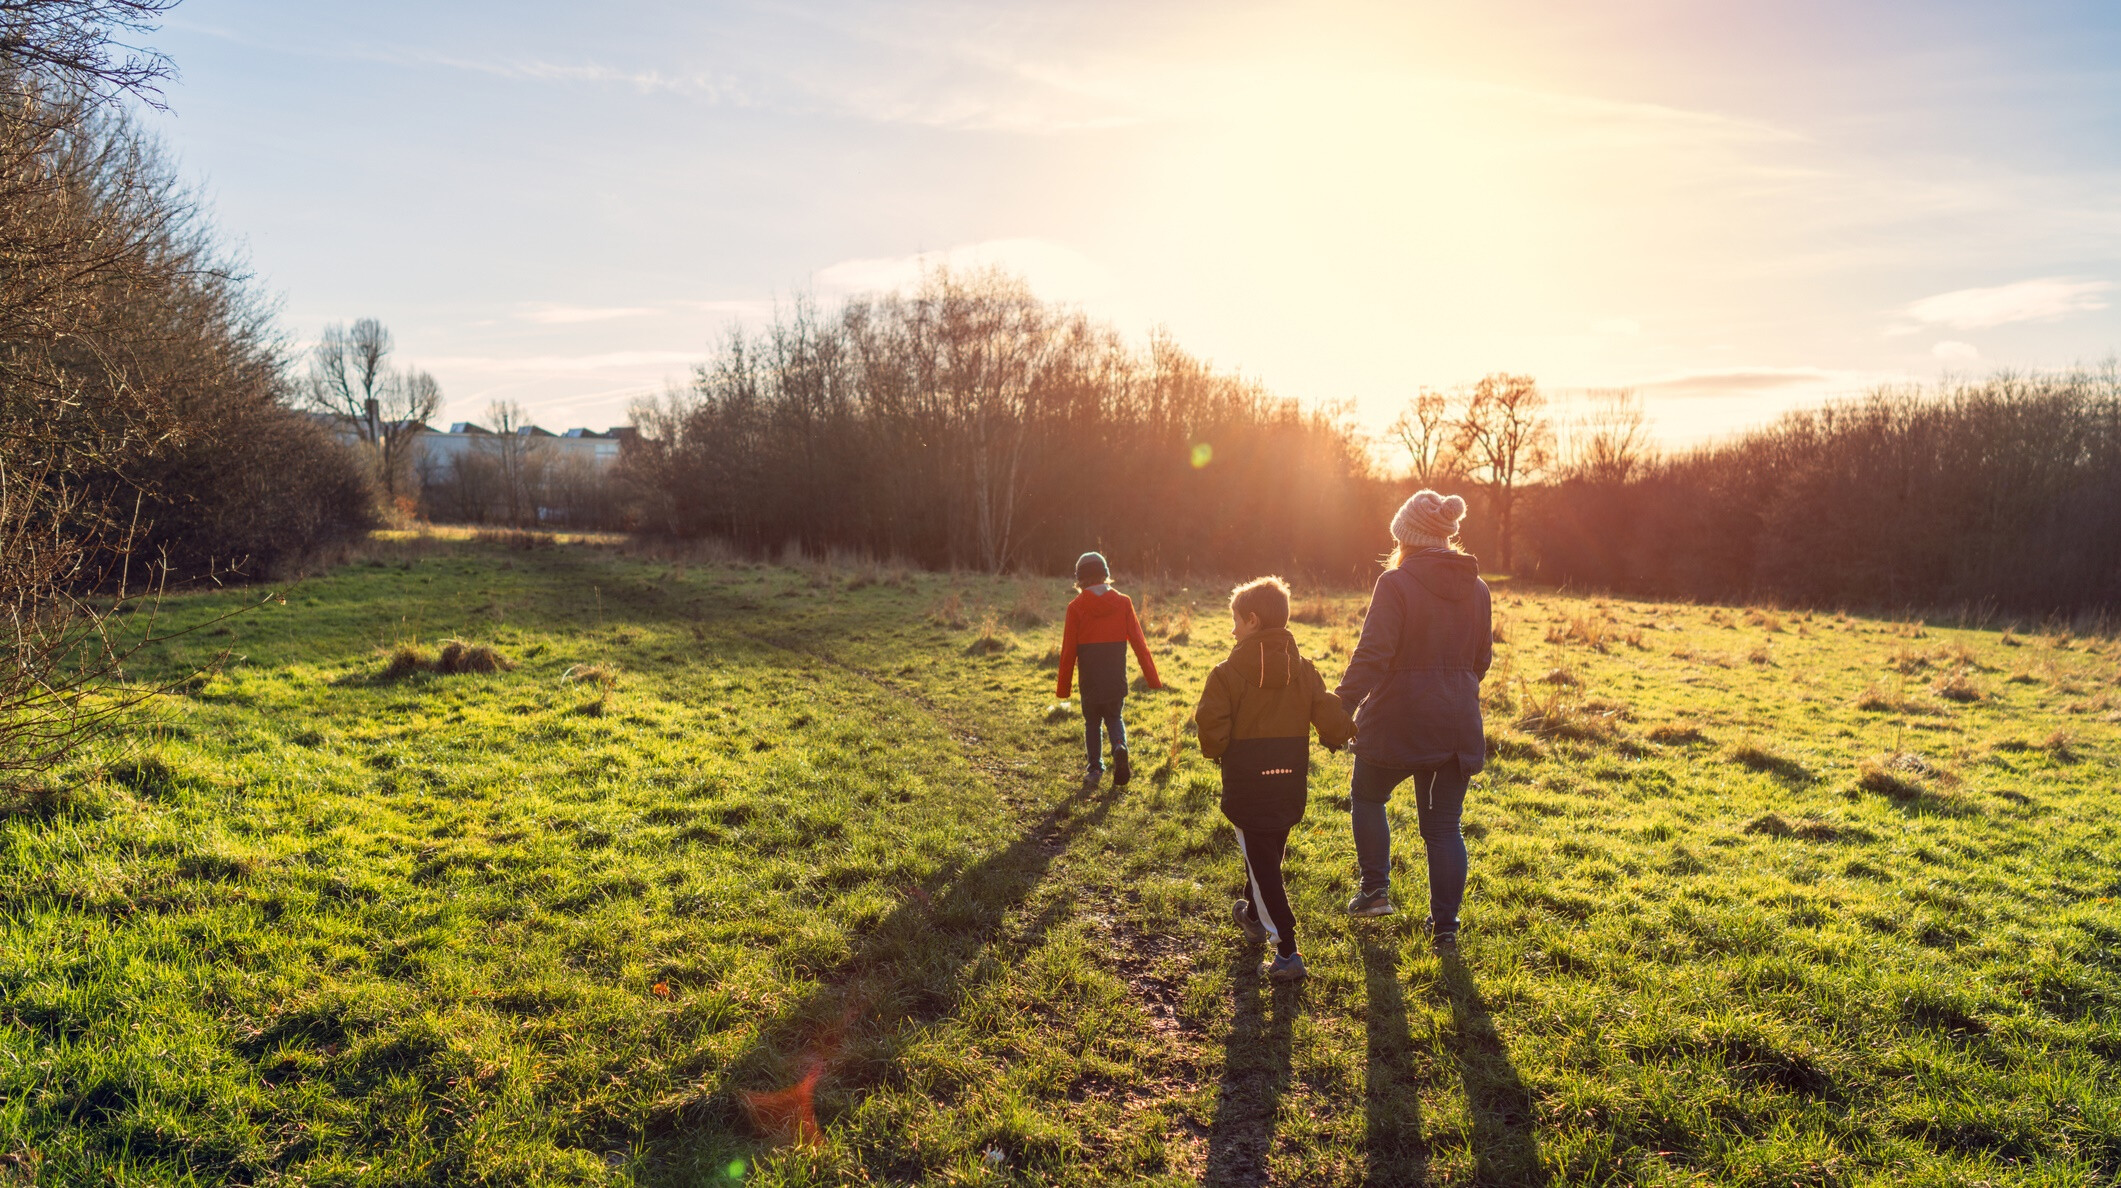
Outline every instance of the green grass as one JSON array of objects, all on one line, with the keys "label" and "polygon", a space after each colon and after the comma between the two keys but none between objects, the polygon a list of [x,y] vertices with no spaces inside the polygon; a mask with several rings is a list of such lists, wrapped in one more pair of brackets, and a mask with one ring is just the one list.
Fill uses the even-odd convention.
[{"label": "green grass", "polygon": [[[1438,962],[1418,930],[1426,893],[1410,804],[1394,803],[1401,915],[1351,924],[1345,757],[1321,757],[1289,862],[1310,982],[1272,990],[1224,913],[1241,880],[1230,832],[1181,722],[1225,639],[1219,591],[1136,586],[1172,692],[1129,699],[1139,778],[1122,796],[1079,788],[1079,719],[1050,698],[1063,585],[817,565],[683,564],[586,544],[539,550],[400,538],[136,672],[147,680],[226,660],[67,772],[0,791],[0,1183],[1145,1183],[2112,1184],[2121,1169],[2121,841],[2115,826],[2121,668],[2111,642],[1953,630],[1855,618],[1502,592],[1489,713],[1496,757],[1468,799],[1472,871],[1463,962]],[[1362,598],[1307,591],[1297,634],[1332,679],[1356,636]],[[448,640],[494,647],[512,668],[445,674]]]}]

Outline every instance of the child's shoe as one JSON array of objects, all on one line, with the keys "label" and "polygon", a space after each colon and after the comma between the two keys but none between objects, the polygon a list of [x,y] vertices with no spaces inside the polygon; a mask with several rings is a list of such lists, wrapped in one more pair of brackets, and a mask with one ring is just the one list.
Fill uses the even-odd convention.
[{"label": "child's shoe", "polygon": [[1438,957],[1455,958],[1459,955],[1458,927],[1454,924],[1444,929],[1439,929],[1432,917],[1424,923],[1431,936],[1431,949]]},{"label": "child's shoe", "polygon": [[1349,915],[1356,917],[1379,917],[1393,914],[1395,910],[1389,899],[1389,889],[1372,892],[1362,892],[1349,901],[1346,909]]},{"label": "child's shoe", "polygon": [[1260,922],[1255,919],[1250,905],[1244,900],[1233,901],[1232,914],[1237,924],[1250,939],[1256,942],[1264,942],[1267,938],[1266,931]]},{"label": "child's shoe", "polygon": [[1094,791],[1098,789],[1101,783],[1103,774],[1102,770],[1093,770],[1086,773],[1083,779],[1082,787],[1086,791]]},{"label": "child's shoe", "polygon": [[1307,977],[1307,970],[1300,953],[1293,953],[1285,957],[1277,957],[1262,968],[1263,974],[1273,981],[1283,983],[1293,982]]},{"label": "child's shoe", "polygon": [[1113,756],[1114,760],[1113,773],[1113,784],[1115,788],[1123,788],[1131,782],[1131,768],[1128,750],[1115,748]]}]

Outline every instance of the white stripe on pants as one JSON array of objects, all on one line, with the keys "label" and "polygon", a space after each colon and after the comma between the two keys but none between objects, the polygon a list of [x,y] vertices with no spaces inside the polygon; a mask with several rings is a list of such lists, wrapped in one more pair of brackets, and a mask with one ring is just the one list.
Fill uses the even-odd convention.
[{"label": "white stripe on pants", "polygon": [[1260,892],[1258,880],[1254,877],[1246,846],[1244,830],[1233,826],[1243,865],[1248,889],[1251,893],[1252,905],[1257,919],[1266,932],[1269,943],[1279,946],[1280,938],[1278,930]]}]

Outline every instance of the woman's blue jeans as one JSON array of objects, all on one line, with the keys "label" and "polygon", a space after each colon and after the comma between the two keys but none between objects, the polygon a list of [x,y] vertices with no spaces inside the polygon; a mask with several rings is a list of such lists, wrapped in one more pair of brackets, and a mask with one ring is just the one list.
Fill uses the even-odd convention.
[{"label": "woman's blue jeans", "polygon": [[1454,760],[1436,768],[1400,769],[1371,764],[1358,757],[1354,764],[1351,791],[1351,814],[1363,893],[1368,894],[1389,890],[1391,837],[1385,806],[1395,788],[1411,779],[1428,867],[1431,925],[1434,932],[1456,932],[1466,884],[1469,861],[1461,827],[1464,800],[1470,781]]}]

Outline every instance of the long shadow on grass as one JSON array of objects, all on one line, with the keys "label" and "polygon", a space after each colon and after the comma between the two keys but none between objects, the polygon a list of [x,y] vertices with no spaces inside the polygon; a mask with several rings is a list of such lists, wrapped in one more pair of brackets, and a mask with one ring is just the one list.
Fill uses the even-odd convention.
[{"label": "long shadow on grass", "polygon": [[1477,1183],[1518,1185],[1548,1183],[1548,1177],[1540,1162],[1530,1093],[1511,1060],[1471,972],[1456,955],[1443,957],[1441,990],[1451,1009],[1452,1023],[1447,1042],[1457,1062],[1472,1117]]},{"label": "long shadow on grass", "polygon": [[1365,935],[1361,941],[1367,992],[1367,1031],[1365,1183],[1372,1185],[1418,1185],[1427,1182],[1428,1149],[1421,1130],[1419,1088],[1413,1065],[1412,1042],[1405,998],[1399,976],[1398,938]]},{"label": "long shadow on grass", "polygon": [[1280,1100],[1291,1076],[1293,1022],[1301,1008],[1301,986],[1265,983],[1272,995],[1263,994],[1259,968],[1264,948],[1254,942],[1241,948],[1229,972],[1236,990],[1233,1017],[1224,1053],[1224,1072],[1211,1125],[1204,1183],[1219,1186],[1262,1185],[1269,1182],[1267,1163],[1272,1148]]},{"label": "long shadow on grass", "polygon": [[[659,1181],[718,1171],[732,1154],[748,1154],[758,1143],[817,1142],[821,1125],[894,1076],[904,1049],[918,1040],[918,1028],[953,1014],[967,991],[987,974],[985,955],[1009,916],[1032,895],[1057,857],[1080,835],[1101,823],[1118,798],[1079,791],[1049,809],[1008,846],[962,871],[937,890],[908,888],[907,899],[858,944],[852,957],[819,986],[763,1027],[758,1038],[728,1065],[701,1129],[673,1137],[673,1148],[657,1169]],[[922,1170],[878,1151],[890,1174],[919,1176]]]}]

